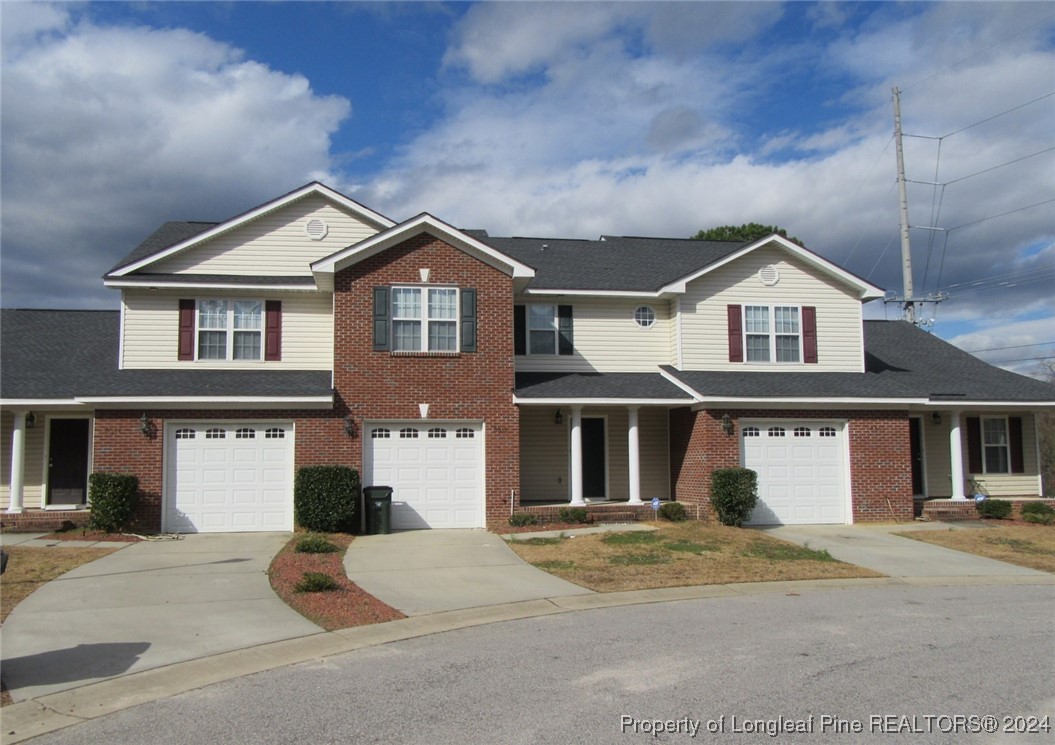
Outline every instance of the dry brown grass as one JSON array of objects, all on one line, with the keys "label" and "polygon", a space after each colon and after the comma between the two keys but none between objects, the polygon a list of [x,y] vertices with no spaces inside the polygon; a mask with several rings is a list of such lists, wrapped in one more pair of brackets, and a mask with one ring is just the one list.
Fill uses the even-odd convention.
[{"label": "dry brown grass", "polygon": [[973,529],[941,531],[935,530],[904,532],[898,535],[985,557],[1003,561],[1025,567],[1055,573],[1055,526],[1030,525],[1020,524]]},{"label": "dry brown grass", "polygon": [[109,548],[26,547],[16,546],[4,548],[10,557],[7,570],[0,578],[0,624],[4,621],[19,602],[27,597],[40,586],[81,565],[100,558],[119,549],[119,545]]},{"label": "dry brown grass", "polygon": [[824,552],[812,551],[752,530],[687,521],[682,523],[660,523],[661,529],[651,532],[611,533],[590,535],[545,542],[520,539],[509,543],[516,553],[533,565],[571,582],[596,591],[609,592],[667,587],[768,581],[883,576],[876,572],[834,560]]}]

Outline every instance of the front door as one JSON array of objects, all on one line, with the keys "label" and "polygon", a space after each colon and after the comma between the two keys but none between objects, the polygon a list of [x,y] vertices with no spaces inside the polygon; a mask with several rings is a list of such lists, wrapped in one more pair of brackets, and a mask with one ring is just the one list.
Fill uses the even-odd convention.
[{"label": "front door", "polygon": [[48,466],[47,505],[77,506],[86,504],[89,455],[89,420],[84,418],[70,419],[49,419],[50,433],[48,443]]},{"label": "front door", "polygon": [[923,453],[922,420],[913,416],[910,420],[911,473],[913,493],[916,496],[923,496],[925,492],[923,462],[924,458]]},{"label": "front door", "polygon": [[606,471],[605,418],[584,418],[582,423],[583,493],[585,499],[606,499]]}]

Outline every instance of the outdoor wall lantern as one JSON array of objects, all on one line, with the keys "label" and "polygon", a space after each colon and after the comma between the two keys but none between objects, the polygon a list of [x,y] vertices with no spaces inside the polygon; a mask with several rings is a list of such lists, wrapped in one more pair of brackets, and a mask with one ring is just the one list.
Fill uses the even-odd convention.
[{"label": "outdoor wall lantern", "polygon": [[34,428],[36,423],[36,417],[33,412],[29,412],[26,416],[25,420],[25,424],[26,428]]},{"label": "outdoor wall lantern", "polygon": [[733,422],[731,418],[728,413],[724,413],[721,419],[721,427],[723,431],[726,435],[732,435],[734,430]]},{"label": "outdoor wall lantern", "polygon": [[344,420],[344,429],[345,433],[349,436],[354,436],[357,431],[355,422],[351,416],[347,416]]},{"label": "outdoor wall lantern", "polygon": [[149,436],[152,434],[153,428],[151,420],[147,416],[145,411],[139,419],[139,431],[145,436]]},{"label": "outdoor wall lantern", "polygon": [[936,425],[940,425],[942,421],[941,416],[939,412],[933,412],[931,417],[932,421],[932,424]]},{"label": "outdoor wall lantern", "polygon": [[559,425],[563,423],[563,416],[561,410],[558,408],[555,413],[554,420],[555,424]]}]

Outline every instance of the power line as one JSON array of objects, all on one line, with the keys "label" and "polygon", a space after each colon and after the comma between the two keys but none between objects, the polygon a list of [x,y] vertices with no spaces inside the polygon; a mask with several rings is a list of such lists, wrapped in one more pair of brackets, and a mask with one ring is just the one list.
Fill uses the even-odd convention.
[{"label": "power line", "polygon": [[1016,106],[1003,112],[994,115],[941,136],[940,140],[965,131],[972,128],[988,122],[1050,97],[1055,96],[1055,90],[1032,100]]},{"label": "power line", "polygon": [[947,233],[963,228],[979,224],[994,219],[1010,215],[1036,207],[1055,202],[1055,198],[1053,198],[995,215],[978,220],[952,227],[946,230]]},{"label": "power line", "polygon": [[1055,344],[1055,340],[1049,342],[1045,342],[1030,344],[1016,345],[993,348],[970,350],[963,350],[973,354],[996,351],[1002,351],[1012,349],[1016,349]]},{"label": "power line", "polygon": [[992,364],[1004,364],[1013,362],[1038,361],[1055,360],[1055,356],[1048,357],[1020,358],[1004,360],[993,360]]},{"label": "power line", "polygon": [[1041,155],[1055,150],[1055,145],[1030,154],[996,165],[987,168],[980,171],[957,178],[947,182],[930,182],[908,179],[910,183],[922,185],[929,185],[935,187],[945,187],[976,176]]}]

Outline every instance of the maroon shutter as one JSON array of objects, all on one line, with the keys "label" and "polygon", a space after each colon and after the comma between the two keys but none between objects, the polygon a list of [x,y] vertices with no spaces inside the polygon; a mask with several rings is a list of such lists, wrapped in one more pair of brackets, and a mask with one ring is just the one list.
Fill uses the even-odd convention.
[{"label": "maroon shutter", "polygon": [[727,305],[728,321],[729,362],[743,362],[742,310],[740,305]]},{"label": "maroon shutter", "polygon": [[1010,457],[1010,469],[1011,473],[1024,473],[1024,461],[1022,431],[1022,417],[1011,417],[1008,419],[1009,435]]},{"label": "maroon shutter", "polygon": [[968,461],[968,471],[973,474],[978,474],[983,472],[982,461],[981,426],[979,417],[966,417]]},{"label": "maroon shutter", "polygon": [[178,361],[192,361],[194,357],[195,311],[195,299],[179,299],[179,306]]},{"label": "maroon shutter", "polygon": [[817,344],[816,315],[816,307],[803,306],[802,311],[803,351],[805,363],[818,363]]},{"label": "maroon shutter", "polygon": [[281,361],[281,344],[282,320],[281,301],[275,300],[268,300],[265,304],[265,361]]}]

